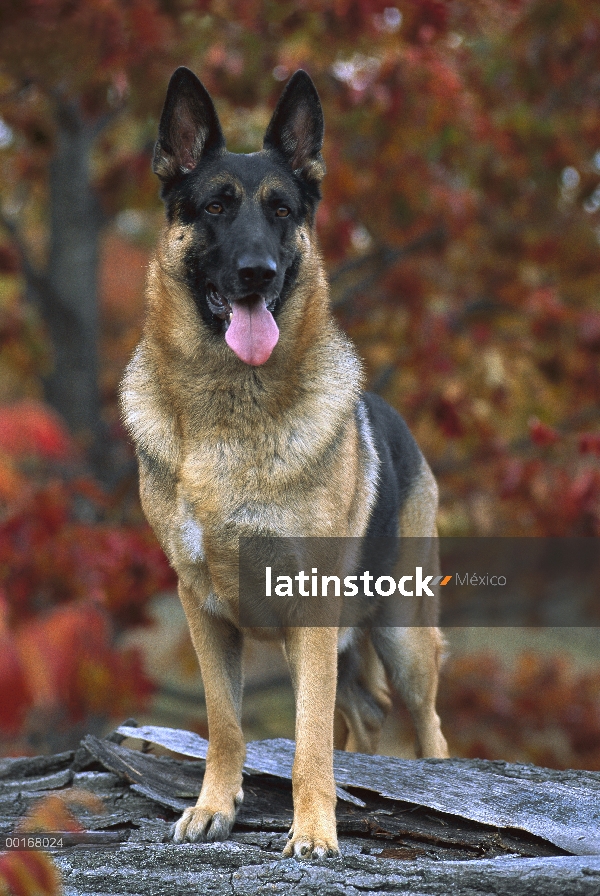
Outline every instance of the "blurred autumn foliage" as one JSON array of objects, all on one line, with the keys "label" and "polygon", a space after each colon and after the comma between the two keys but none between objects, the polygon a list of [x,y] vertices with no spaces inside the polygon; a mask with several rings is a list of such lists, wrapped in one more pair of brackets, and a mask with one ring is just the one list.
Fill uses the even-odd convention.
[{"label": "blurred autumn foliage", "polygon": [[[139,658],[118,648],[119,634],[145,621],[147,601],[173,580],[135,505],[135,466],[118,421],[116,393],[121,371],[139,335],[145,265],[162,219],[149,161],[168,75],[181,63],[196,71],[214,96],[231,150],[256,151],[282,84],[298,66],[310,71],[325,108],[327,176],[317,222],[337,316],[364,356],[369,384],[403,412],[438,476],[441,490],[440,533],[455,535],[600,535],[600,75],[598,71],[600,4],[597,0],[393,0],[294,0],[90,0],[0,0],[0,500],[0,728],[21,750],[40,743],[43,727],[117,717],[149,694],[150,683]],[[512,684],[491,661],[473,668],[456,666],[453,713],[467,704],[485,715],[484,692],[492,699],[509,686],[507,718],[520,725],[528,687],[554,694],[549,706],[567,704],[582,717],[580,742],[593,735],[597,747],[573,748],[568,761],[600,764],[597,697],[574,685],[559,661],[547,671],[525,662]],[[478,752],[506,753],[511,738],[490,733]],[[466,753],[479,736],[465,735],[456,748]]]},{"label": "blurred autumn foliage", "polygon": [[532,762],[541,766],[556,768],[600,769],[600,675],[597,671],[577,672],[569,658],[560,655],[544,656],[524,651],[513,665],[503,662],[499,656],[488,653],[476,653],[451,660],[444,671],[439,703],[442,718],[446,720],[451,754],[469,758],[500,759],[516,762]]},{"label": "blurred autumn foliage", "polygon": [[[50,854],[40,849],[14,849],[0,854],[0,896],[60,896],[64,891],[62,877]],[[57,832],[82,833],[84,829],[72,811],[75,807],[97,813],[101,813],[105,811],[102,801],[92,793],[79,789],[72,789],[63,793],[57,793],[41,798],[21,821],[15,834],[37,837],[44,832]]]},{"label": "blurred autumn foliage", "polygon": [[143,706],[153,688],[138,652],[116,648],[115,639],[128,627],[146,624],[148,598],[174,583],[173,573],[147,526],[125,523],[121,506],[114,521],[114,496],[108,496],[91,478],[76,475],[78,449],[56,414],[40,403],[28,400],[0,409],[0,450],[5,470],[0,481],[0,500],[4,512],[0,521],[0,720],[2,735],[26,748],[28,744],[45,746],[61,744],[60,729],[85,731]]}]

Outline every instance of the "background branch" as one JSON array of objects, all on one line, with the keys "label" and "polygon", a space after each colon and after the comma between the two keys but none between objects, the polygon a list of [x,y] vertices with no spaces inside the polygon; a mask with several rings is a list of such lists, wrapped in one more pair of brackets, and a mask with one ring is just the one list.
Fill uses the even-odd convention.
[{"label": "background branch", "polygon": [[332,306],[338,309],[345,306],[350,306],[355,298],[368,290],[389,270],[400,261],[414,254],[426,250],[443,248],[448,239],[446,228],[441,225],[423,234],[401,247],[379,246],[370,253],[343,263],[331,273],[329,278],[332,294]]}]

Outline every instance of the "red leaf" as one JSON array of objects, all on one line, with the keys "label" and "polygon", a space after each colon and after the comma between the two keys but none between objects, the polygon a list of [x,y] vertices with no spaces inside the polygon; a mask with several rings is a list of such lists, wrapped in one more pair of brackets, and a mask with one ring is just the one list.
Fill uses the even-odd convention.
[{"label": "red leaf", "polygon": [[459,438],[464,434],[465,430],[457,409],[453,402],[446,398],[440,397],[434,411],[435,418],[438,425],[446,436],[450,438]]},{"label": "red leaf", "polygon": [[0,449],[14,457],[36,456],[49,460],[70,460],[75,454],[75,446],[64,424],[58,414],[42,403],[30,400],[25,400],[8,406],[0,407]]},{"label": "red leaf", "polygon": [[581,344],[588,348],[595,349],[600,349],[600,312],[594,311],[589,311],[581,314],[579,318],[579,326],[578,330],[579,340]]},{"label": "red leaf", "polygon": [[19,272],[20,268],[20,259],[18,254],[12,246],[8,245],[0,245],[0,274],[7,275],[13,275]]},{"label": "red leaf", "polygon": [[17,734],[33,701],[27,682],[24,668],[13,636],[7,628],[8,608],[4,594],[0,590],[0,728],[5,735]]},{"label": "red leaf", "polygon": [[581,454],[596,454],[600,455],[600,434],[585,433],[578,435],[578,448]]},{"label": "red leaf", "polygon": [[36,706],[47,711],[59,709],[65,713],[67,722],[78,722],[91,715],[111,717],[121,715],[147,698],[154,688],[144,672],[139,654],[135,650],[119,651],[113,647],[110,620],[106,613],[90,602],[83,601],[58,608],[44,617],[21,626],[16,637],[21,658],[26,668],[31,691],[36,694]]},{"label": "red leaf", "polygon": [[561,438],[560,434],[553,428],[543,423],[534,417],[530,419],[528,426],[530,435],[533,443],[541,447],[547,447],[556,444]]}]

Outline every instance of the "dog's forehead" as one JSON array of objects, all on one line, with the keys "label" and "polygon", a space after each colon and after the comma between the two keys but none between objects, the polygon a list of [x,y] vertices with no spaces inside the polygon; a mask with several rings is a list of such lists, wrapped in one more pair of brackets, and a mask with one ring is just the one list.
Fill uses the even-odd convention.
[{"label": "dog's forehead", "polygon": [[229,184],[242,194],[248,196],[256,196],[271,191],[289,191],[296,194],[297,190],[292,173],[286,171],[285,166],[274,163],[272,158],[262,151],[248,154],[226,152],[213,161],[209,169],[204,171],[202,181],[204,187],[213,188],[225,187]]}]

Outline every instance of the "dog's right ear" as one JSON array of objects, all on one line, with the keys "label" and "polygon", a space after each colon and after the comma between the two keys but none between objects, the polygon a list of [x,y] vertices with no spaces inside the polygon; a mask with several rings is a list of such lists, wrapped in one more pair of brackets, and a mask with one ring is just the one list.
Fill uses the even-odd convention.
[{"label": "dog's right ear", "polygon": [[304,70],[298,70],[289,80],[277,105],[265,134],[263,146],[266,150],[274,149],[284,157],[294,172],[317,187],[325,173],[325,166],[321,153],[324,132],[323,113],[318,93],[309,75]]},{"label": "dog's right ear", "polygon": [[214,105],[205,87],[193,73],[185,67],[179,67],[171,77],[159,126],[159,136],[155,148],[153,160],[153,170],[162,181],[167,181],[178,175],[186,174],[196,168],[203,154],[211,150],[222,149],[225,145],[225,141]]}]

